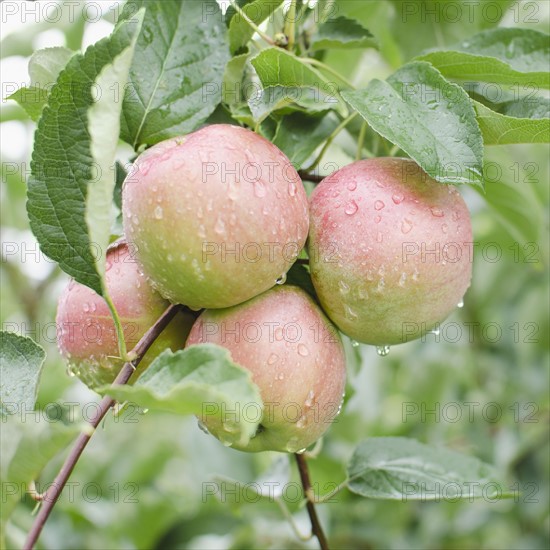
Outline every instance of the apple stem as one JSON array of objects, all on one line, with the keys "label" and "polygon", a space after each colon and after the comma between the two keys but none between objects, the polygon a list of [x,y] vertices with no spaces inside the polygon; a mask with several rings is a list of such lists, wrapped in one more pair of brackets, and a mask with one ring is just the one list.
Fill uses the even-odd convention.
[{"label": "apple stem", "polygon": [[311,483],[306,459],[303,454],[295,453],[295,456],[306,502],[306,506],[312,527],[312,532],[316,537],[318,539],[321,550],[329,550],[328,543],[319,520],[317,514],[314,504],[314,495]]},{"label": "apple stem", "polygon": [[[76,464],[98,425],[111,407],[115,404],[115,400],[106,395],[101,401],[98,410],[89,421],[89,429],[79,434],[68,456],[55,479],[43,496],[43,504],[36,517],[24,545],[22,550],[32,550],[47,520]],[[133,361],[125,363],[114,381],[112,385],[122,385],[127,383],[142,358],[157,338],[182,307],[178,305],[170,305],[156,322],[143,336],[131,352],[135,357]]]}]

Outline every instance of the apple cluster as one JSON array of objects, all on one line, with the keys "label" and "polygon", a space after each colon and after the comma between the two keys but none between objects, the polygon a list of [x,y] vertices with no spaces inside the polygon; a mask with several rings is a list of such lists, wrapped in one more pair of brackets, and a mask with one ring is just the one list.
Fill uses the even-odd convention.
[{"label": "apple cluster", "polygon": [[[295,451],[305,448],[322,436],[341,408],[347,369],[340,331],[356,341],[381,347],[404,342],[403,327],[417,326],[429,331],[458,305],[471,281],[471,256],[450,253],[472,242],[468,209],[455,187],[438,184],[409,159],[379,158],[354,162],[323,179],[308,198],[296,168],[276,146],[252,131],[233,125],[210,125],[188,135],[162,141],[139,155],[121,190],[124,240],[114,244],[107,254],[106,286],[122,320],[129,350],[170,303],[182,304],[198,312],[197,317],[180,312],[139,364],[142,371],[160,351],[210,343],[227,348],[236,363],[249,370],[267,409],[256,434],[241,451]],[[61,326],[59,346],[74,372],[91,387],[112,381],[120,367],[114,326],[104,299],[73,280],[60,298],[56,322]],[[286,274],[299,257],[307,258],[316,298],[286,281]],[[87,326],[96,326],[101,336],[90,342]],[[207,429],[221,439],[218,425],[204,420]],[[422,337],[407,330],[406,339]]]}]

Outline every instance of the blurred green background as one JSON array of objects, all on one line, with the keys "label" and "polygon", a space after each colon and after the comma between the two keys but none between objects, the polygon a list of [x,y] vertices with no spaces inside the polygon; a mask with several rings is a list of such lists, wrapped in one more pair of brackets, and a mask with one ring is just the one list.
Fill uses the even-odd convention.
[{"label": "blurred green background", "polygon": [[[393,348],[387,357],[379,357],[372,346],[349,347],[349,382],[344,410],[327,435],[318,458],[309,462],[317,492],[326,493],[343,480],[345,464],[359,440],[376,435],[401,435],[463,451],[497,466],[510,488],[522,491],[516,498],[499,502],[372,502],[343,491],[318,509],[333,548],[417,549],[534,549],[550,547],[548,285],[549,146],[518,145],[485,149],[488,166],[486,196],[470,188],[461,189],[472,213],[475,247],[473,283],[465,298],[465,305],[442,324],[440,334]],[[284,495],[301,533],[310,531],[305,509],[297,508],[295,487],[298,478],[292,462],[287,480],[288,459],[276,454],[247,455],[227,448],[198,430],[196,420],[131,409],[116,417],[109,415],[87,449],[46,526],[39,543],[39,548],[316,548],[316,541],[300,542],[277,503],[246,493],[211,496],[213,481],[222,477],[246,483],[262,477],[290,483]],[[91,415],[97,396],[67,374],[55,346],[55,303],[67,277],[39,253],[28,225],[25,209],[25,181],[32,147],[33,125],[14,102],[2,100],[0,115],[2,166],[1,211],[2,252],[0,297],[2,328],[31,336],[49,352],[38,400],[44,416],[58,411],[51,403],[70,403],[77,420]],[[360,87],[374,77],[383,78],[425,48],[448,45],[494,25],[548,29],[550,2],[371,1],[338,2],[338,9],[361,20],[381,41],[381,51],[332,53],[325,59]],[[73,2],[2,2],[1,58],[2,98],[27,82],[27,59],[37,48],[60,45],[79,50],[109,33],[121,3],[104,1],[82,3],[75,9]],[[20,546],[31,523],[34,503],[29,499],[19,505],[9,529],[10,543]],[[355,153],[353,135],[342,134],[329,151],[324,161],[351,162]],[[63,453],[43,471],[37,488],[42,491],[61,465]],[[483,4],[499,6],[501,17],[483,11]],[[127,159],[130,151],[121,148],[120,159]]]}]

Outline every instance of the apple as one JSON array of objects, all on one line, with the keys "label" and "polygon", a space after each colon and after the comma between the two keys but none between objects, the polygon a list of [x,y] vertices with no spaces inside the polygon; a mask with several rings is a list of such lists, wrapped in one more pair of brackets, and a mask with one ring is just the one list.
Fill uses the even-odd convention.
[{"label": "apple", "polygon": [[[269,451],[295,452],[307,447],[323,435],[340,410],[345,386],[346,370],[343,346],[338,332],[309,295],[297,287],[284,284],[242,304],[226,309],[204,311],[193,326],[185,347],[203,343],[213,343],[228,349],[234,362],[249,370],[253,381],[259,388],[265,406],[259,430],[247,445],[232,444],[234,448],[248,452]],[[224,441],[222,422],[209,421],[207,416],[201,419],[213,435]]]},{"label": "apple", "polygon": [[172,302],[184,304],[194,309],[229,307],[245,301],[273,287],[278,279],[284,276],[305,244],[309,224],[307,197],[301,180],[287,157],[274,145],[259,135],[238,126],[220,124],[207,126],[189,135],[166,140],[153,146],[138,157],[123,186],[123,218],[125,237],[136,246],[138,257],[146,274],[160,294]]},{"label": "apple", "polygon": [[[121,369],[123,362],[119,357],[117,336],[109,308],[103,297],[84,285],[71,279],[59,298],[56,320],[58,346],[61,354],[69,362],[68,372],[79,377],[85,384],[92,388],[111,383]],[[139,265],[125,242],[119,241],[108,247],[106,258],[106,287],[121,319],[127,350],[131,350],[169,305],[148,283]],[[195,318],[189,313],[179,312],[151,346],[139,364],[131,380],[136,379],[159,353],[169,347],[174,350],[182,349]]]},{"label": "apple", "polygon": [[312,281],[324,310],[341,331],[359,342],[385,347],[418,338],[435,327],[458,306],[470,284],[472,269],[472,229],[467,206],[455,187],[439,183],[430,177],[412,160],[399,158],[376,158],[352,163],[322,180],[310,197],[310,219],[309,250]]}]

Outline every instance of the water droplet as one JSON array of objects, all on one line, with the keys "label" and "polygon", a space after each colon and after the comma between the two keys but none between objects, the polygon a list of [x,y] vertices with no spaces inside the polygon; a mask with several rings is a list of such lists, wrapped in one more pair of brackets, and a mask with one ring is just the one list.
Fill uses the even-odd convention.
[{"label": "water droplet", "polygon": [[402,194],[394,194],[392,197],[393,202],[396,204],[400,204],[404,199],[404,195]]},{"label": "water droplet", "polygon": [[262,181],[258,180],[255,180],[253,184],[255,196],[261,198],[265,196],[266,195],[266,191],[265,186]]},{"label": "water droplet", "polygon": [[296,195],[297,191],[297,189],[296,184],[292,181],[290,181],[288,185],[288,195],[292,197]]},{"label": "water droplet", "polygon": [[66,370],[67,375],[70,377],[75,377],[77,373],[76,367],[73,365],[69,365]]},{"label": "water droplet", "polygon": [[440,334],[440,328],[438,327],[434,329],[435,330],[429,331],[436,336],[439,336]]},{"label": "water droplet", "polygon": [[453,211],[451,216],[453,221],[458,221],[459,218],[459,214],[455,211]]},{"label": "water droplet", "polygon": [[434,217],[442,217],[444,216],[444,212],[440,209],[436,208],[431,208],[431,212]]},{"label": "water droplet", "polygon": [[380,223],[381,219],[382,219],[380,215],[377,215],[375,218],[375,223]]},{"label": "water droplet", "polygon": [[401,226],[401,230],[403,234],[407,234],[408,233],[412,230],[413,226],[412,222],[410,220],[406,219],[404,219]]},{"label": "water droplet", "polygon": [[306,415],[302,415],[297,422],[296,425],[298,428],[302,428],[306,426],[307,424],[307,417]]},{"label": "water droplet", "polygon": [[384,208],[385,206],[384,202],[380,200],[377,200],[374,205],[374,208],[378,211]]},{"label": "water droplet", "polygon": [[346,206],[344,212],[348,215],[353,215],[358,211],[358,207],[357,203],[353,200],[351,200]]},{"label": "water droplet", "polygon": [[352,347],[356,348],[360,345],[358,341],[352,339],[351,342]]},{"label": "water droplet", "polygon": [[377,346],[376,350],[378,355],[382,357],[386,356],[389,354],[390,350],[390,346],[384,345],[386,346]]},{"label": "water droplet", "polygon": [[356,320],[358,316],[357,315],[351,308],[350,306],[346,304],[344,307],[345,314],[346,318],[350,319],[351,320]]},{"label": "water droplet", "polygon": [[272,365],[276,363],[277,362],[279,358],[277,354],[271,353],[269,357],[268,358],[267,363],[268,365]]},{"label": "water droplet", "polygon": [[154,211],[154,218],[159,220],[163,218],[163,210],[161,206],[157,206]]},{"label": "water droplet", "polygon": [[309,351],[307,347],[303,344],[299,344],[297,348],[297,351],[299,355],[304,357],[308,355],[309,353]]},{"label": "water droplet", "polygon": [[461,299],[457,305],[458,308],[463,308],[464,306],[464,301],[462,300]]},{"label": "water droplet", "polygon": [[398,283],[400,287],[404,287],[405,285],[406,280],[407,276],[405,272],[402,272],[401,276],[398,282]]},{"label": "water droplet", "polygon": [[446,224],[442,224],[441,228],[443,233],[446,234],[448,231],[448,225]]},{"label": "water droplet", "polygon": [[377,234],[376,240],[378,243],[382,243],[383,239],[383,236],[381,232],[379,231]]},{"label": "water droplet", "polygon": [[342,280],[340,280],[338,284],[340,293],[343,295],[345,295],[349,293],[350,289],[349,285],[347,284]]},{"label": "water droplet", "polygon": [[356,190],[357,186],[357,183],[353,180],[352,180],[348,183],[347,188],[350,191],[352,191]]},{"label": "water droplet", "polygon": [[315,402],[315,394],[313,390],[309,390],[308,394],[304,403],[304,407],[307,408],[311,408]]},{"label": "water droplet", "polygon": [[198,420],[198,426],[201,431],[207,434],[209,434],[210,433],[206,426],[204,422],[199,419]]},{"label": "water droplet", "polygon": [[292,453],[296,452],[300,448],[297,444],[299,440],[297,436],[292,436],[288,441],[286,445],[286,448],[287,452]]},{"label": "water droplet", "polygon": [[224,234],[225,230],[225,224],[222,218],[220,217],[218,217],[215,225],[214,230],[216,233],[221,235]]},{"label": "water droplet", "polygon": [[414,271],[412,277],[413,281],[418,281],[419,277],[419,272],[417,268],[414,268]]},{"label": "water droplet", "polygon": [[90,307],[88,303],[87,302],[83,304],[83,311],[87,313],[90,311]]},{"label": "water droplet", "polygon": [[282,285],[286,283],[287,277],[286,273],[282,275],[276,280],[276,284],[278,285]]},{"label": "water droplet", "polygon": [[284,333],[282,328],[281,327],[277,327],[274,332],[275,339],[278,341],[279,341],[283,340],[284,336]]}]

